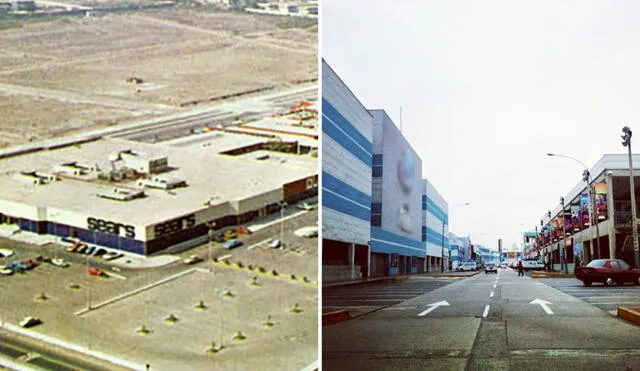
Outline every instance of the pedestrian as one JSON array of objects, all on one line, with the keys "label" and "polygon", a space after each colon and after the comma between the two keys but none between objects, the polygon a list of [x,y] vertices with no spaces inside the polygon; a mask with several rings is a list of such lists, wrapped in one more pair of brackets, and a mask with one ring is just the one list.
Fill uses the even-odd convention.
[{"label": "pedestrian", "polygon": [[518,276],[524,276],[523,265],[521,260],[519,260],[517,264],[518,274]]},{"label": "pedestrian", "polygon": [[366,263],[362,263],[360,268],[361,272],[361,276],[362,280],[366,280],[368,271],[367,269],[367,265]]}]

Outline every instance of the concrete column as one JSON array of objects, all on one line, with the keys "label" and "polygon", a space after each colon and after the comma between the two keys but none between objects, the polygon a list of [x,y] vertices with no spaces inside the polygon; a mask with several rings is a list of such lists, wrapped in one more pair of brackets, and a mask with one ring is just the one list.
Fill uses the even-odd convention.
[{"label": "concrete column", "polygon": [[608,225],[607,232],[609,239],[609,250],[611,259],[616,259],[616,244],[615,223],[614,219],[615,213],[615,207],[613,195],[613,183],[611,174],[606,174],[607,188],[607,203],[608,219],[609,223]]},{"label": "concrete column", "polygon": [[351,273],[351,278],[352,280],[356,279],[355,274],[355,244],[353,243],[348,247],[349,262]]},{"label": "concrete column", "polygon": [[367,277],[371,277],[371,248],[369,244],[367,247]]}]

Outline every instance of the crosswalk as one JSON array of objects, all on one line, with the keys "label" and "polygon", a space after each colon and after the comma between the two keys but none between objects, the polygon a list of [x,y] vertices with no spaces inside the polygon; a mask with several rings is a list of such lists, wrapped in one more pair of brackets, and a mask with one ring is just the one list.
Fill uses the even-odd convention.
[{"label": "crosswalk", "polygon": [[323,310],[330,308],[341,308],[373,306],[387,306],[399,303],[403,301],[426,293],[453,282],[453,280],[446,279],[424,278],[411,279],[398,281],[386,281],[334,287],[323,288],[322,299]]},{"label": "crosswalk", "polygon": [[552,287],[600,308],[612,314],[616,315],[618,306],[640,306],[640,286],[627,284],[623,286],[615,286],[611,287],[599,285],[595,285],[591,287],[586,287],[579,281],[575,279],[557,278],[546,278],[538,280]]}]

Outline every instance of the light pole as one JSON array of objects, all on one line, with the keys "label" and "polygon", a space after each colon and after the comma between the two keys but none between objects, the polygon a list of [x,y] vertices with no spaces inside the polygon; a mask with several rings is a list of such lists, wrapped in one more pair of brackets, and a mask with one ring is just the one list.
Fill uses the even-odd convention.
[{"label": "light pole", "polygon": [[[448,218],[446,215],[443,219],[442,224],[442,233],[441,238],[442,242],[441,243],[441,272],[444,272],[444,242],[445,224],[448,223]],[[449,211],[451,211],[456,208],[470,205],[469,201],[466,203],[454,206],[449,209]]]},{"label": "light pole", "polygon": [[640,257],[638,241],[636,205],[635,196],[635,187],[633,174],[633,170],[631,146],[631,142],[632,132],[629,127],[625,126],[622,130],[624,134],[622,136],[623,141],[622,145],[628,148],[628,157],[630,176],[630,189],[631,211],[631,223],[634,252],[634,262],[636,268],[640,267]]},{"label": "light pole", "polygon": [[209,267],[209,271],[211,274],[213,265],[212,262],[212,248],[213,230],[216,225],[216,222],[212,221],[207,223],[208,227],[209,227],[208,232],[208,253]]},{"label": "light pole", "polygon": [[562,209],[562,220],[563,226],[562,224],[563,237],[561,249],[562,257],[565,273],[566,274],[568,274],[567,256],[566,251],[567,244],[566,243],[566,224],[565,219],[566,215],[565,212],[565,208],[564,197],[560,198]]},{"label": "light pole", "polygon": [[[548,156],[555,157],[561,157],[570,159],[576,161],[584,167],[583,176],[583,181],[586,181],[590,206],[591,206],[589,211],[590,217],[590,222],[591,226],[595,226],[596,238],[596,257],[599,258],[600,256],[600,242],[599,229],[596,211],[595,207],[594,192],[592,192],[590,182],[591,182],[589,169],[587,167],[584,163],[570,156],[564,155],[559,154],[547,153]],[[590,244],[590,261],[594,255],[593,241]]]},{"label": "light pole", "polygon": [[281,246],[284,246],[283,235],[284,237],[284,211],[287,206],[288,206],[287,202],[283,201],[282,201],[279,203],[281,208],[280,211],[281,216],[280,223],[280,240]]}]

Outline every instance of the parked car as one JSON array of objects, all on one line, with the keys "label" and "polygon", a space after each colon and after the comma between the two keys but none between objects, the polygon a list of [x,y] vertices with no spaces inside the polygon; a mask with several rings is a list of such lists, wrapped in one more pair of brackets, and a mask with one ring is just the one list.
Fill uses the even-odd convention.
[{"label": "parked car", "polygon": [[51,259],[51,264],[60,267],[67,267],[70,265],[64,259],[60,258],[55,258]]},{"label": "parked car", "polygon": [[125,255],[121,253],[111,252],[109,252],[102,255],[102,259],[109,261],[117,259]]},{"label": "parked car", "polygon": [[305,202],[303,202],[296,205],[296,209],[303,210],[313,210],[313,206]]},{"label": "parked car", "polygon": [[202,262],[203,260],[202,258],[196,255],[192,255],[187,258],[183,259],[183,263],[188,265],[193,264],[195,264],[199,262]]},{"label": "parked car", "polygon": [[544,264],[535,260],[523,260],[522,263],[523,266],[523,270],[527,271],[532,270],[542,270],[545,268]]},{"label": "parked car", "polygon": [[598,282],[608,286],[619,285],[623,285],[628,282],[640,285],[640,270],[633,268],[623,260],[617,259],[597,259],[592,261],[584,267],[580,267],[576,269],[576,278],[582,281],[585,286],[591,286],[592,283]]},{"label": "parked car", "polygon": [[223,233],[219,233],[213,237],[213,240],[220,243],[224,243],[226,241]]},{"label": "parked car", "polygon": [[20,262],[25,266],[27,270],[31,270],[37,266],[38,266],[38,262],[32,259],[27,259]]},{"label": "parked car", "polygon": [[38,317],[34,317],[28,316],[30,317],[25,317],[19,324],[20,326],[24,328],[28,328],[41,324],[42,322]]},{"label": "parked car", "polygon": [[486,274],[490,272],[498,274],[498,269],[496,265],[492,264],[487,264],[484,269],[485,273]]},{"label": "parked car", "polygon": [[98,276],[104,276],[106,275],[105,272],[100,269],[93,267],[92,267],[88,269],[88,273],[91,275]]},{"label": "parked car", "polygon": [[87,255],[92,255],[93,253],[96,249],[96,247],[94,246],[90,246],[83,252]]},{"label": "parked car", "polygon": [[0,269],[0,274],[3,275],[12,275],[14,272],[14,270],[10,268],[4,267]]},{"label": "parked car", "polygon": [[502,262],[500,265],[501,269],[503,269],[503,270],[507,268],[507,264],[506,262]]},{"label": "parked car", "polygon": [[6,269],[10,269],[15,272],[22,272],[26,271],[28,267],[25,265],[20,261],[13,261],[5,266],[4,268]]},{"label": "parked car", "polygon": [[83,253],[87,250],[88,246],[83,244],[79,246],[74,252],[79,253]]},{"label": "parked car", "polygon": [[223,244],[223,247],[226,249],[232,249],[240,246],[244,244],[240,241],[236,240],[230,240]]},{"label": "parked car", "polygon": [[271,248],[277,248],[281,246],[281,241],[279,240],[273,240],[267,245]]},{"label": "parked car", "polygon": [[92,255],[98,257],[103,255],[107,253],[107,250],[103,248],[97,248],[93,253]]},{"label": "parked car", "polygon": [[246,227],[242,226],[240,226],[235,228],[235,232],[239,234],[252,234],[252,231]]},{"label": "parked car", "polygon": [[41,256],[38,256],[34,259],[38,262],[51,262],[51,258],[48,258],[50,257],[39,255]]},{"label": "parked car", "polygon": [[458,271],[473,271],[477,270],[477,263],[475,262],[465,262],[458,266]]},{"label": "parked car", "polygon": [[233,230],[228,230],[224,232],[223,233],[224,239],[228,241],[231,240],[235,239],[237,237],[237,233]]},{"label": "parked car", "polygon": [[1,258],[8,257],[12,256],[14,253],[12,250],[6,249],[0,249],[0,256]]}]

